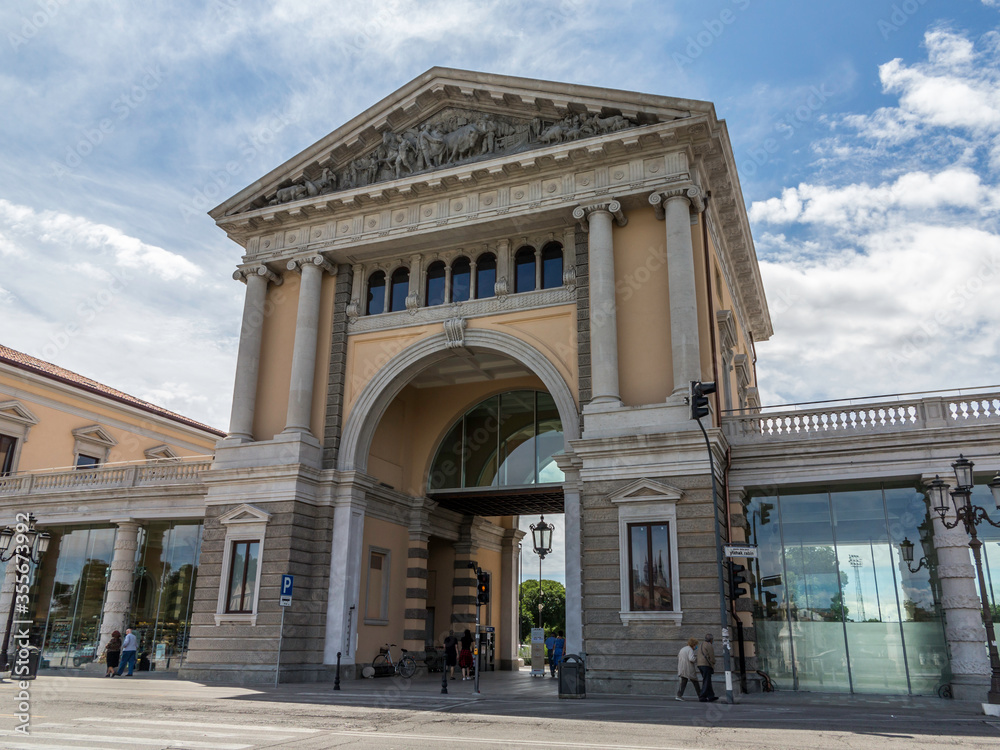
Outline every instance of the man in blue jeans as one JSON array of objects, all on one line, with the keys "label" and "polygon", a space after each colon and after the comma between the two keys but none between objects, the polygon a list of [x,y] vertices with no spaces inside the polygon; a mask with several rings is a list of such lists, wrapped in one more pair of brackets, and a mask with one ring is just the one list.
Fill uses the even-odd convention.
[{"label": "man in blue jeans", "polygon": [[138,645],[136,636],[133,633],[131,628],[127,628],[125,637],[122,643],[121,657],[119,667],[115,675],[121,676],[127,664],[128,672],[127,676],[133,676],[133,671],[136,663],[137,649]]}]

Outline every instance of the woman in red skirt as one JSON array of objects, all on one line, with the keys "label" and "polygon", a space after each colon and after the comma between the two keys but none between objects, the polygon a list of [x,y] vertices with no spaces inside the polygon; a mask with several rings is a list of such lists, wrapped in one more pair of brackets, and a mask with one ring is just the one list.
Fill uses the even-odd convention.
[{"label": "woman in red skirt", "polygon": [[466,629],[461,640],[461,650],[459,656],[459,666],[462,668],[463,680],[471,679],[470,672],[473,666],[472,644],[474,640],[470,630]]}]

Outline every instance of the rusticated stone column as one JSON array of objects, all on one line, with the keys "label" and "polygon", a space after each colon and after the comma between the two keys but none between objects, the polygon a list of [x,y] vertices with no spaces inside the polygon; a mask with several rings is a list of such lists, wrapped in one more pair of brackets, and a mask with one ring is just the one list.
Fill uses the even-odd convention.
[{"label": "rusticated stone column", "polygon": [[[946,624],[945,632],[950,654],[953,694],[956,699],[984,701],[989,687],[991,670],[985,646],[986,634],[982,619],[982,606],[976,584],[976,574],[970,558],[969,537],[961,523],[955,529],[947,529],[938,514],[932,510],[934,544],[938,559],[937,574],[941,584],[942,602]],[[945,518],[951,523],[956,519],[953,511]],[[934,478],[926,476],[923,482],[928,483]]]},{"label": "rusticated stone column", "polygon": [[335,274],[337,270],[321,256],[317,255],[308,259],[288,261],[287,270],[301,269],[301,276],[292,362],[285,433],[299,433],[312,434],[310,428],[318,334],[323,271]]},{"label": "rusticated stone column", "polygon": [[588,236],[588,248],[590,283],[590,317],[592,384],[592,396],[590,404],[597,405],[621,406],[618,371],[617,321],[616,311],[614,253],[612,230],[612,216],[616,217],[619,227],[628,223],[617,200],[603,204],[576,207],[572,216],[580,222],[586,217]]},{"label": "rusticated stone column", "polygon": [[651,194],[649,201],[657,210],[659,217],[665,220],[672,359],[674,381],[673,394],[687,393],[690,381],[701,381],[700,345],[694,253],[691,232],[691,209],[701,212],[704,208],[700,189],[696,187]]},{"label": "rusticated stone column", "polygon": [[124,628],[130,624],[126,622],[133,588],[138,540],[139,523],[129,519],[115,521],[117,526],[113,554],[102,616],[98,654],[111,638],[111,633],[116,630],[124,633]]},{"label": "rusticated stone column", "polygon": [[424,659],[427,631],[428,563],[428,547],[429,533],[411,530],[409,537],[409,545],[407,553],[407,571],[405,609],[404,638],[403,645],[416,660]]},{"label": "rusticated stone column", "polygon": [[234,279],[245,280],[247,287],[242,321],[229,434],[228,439],[240,442],[249,442],[253,440],[252,434],[262,336],[267,285],[269,281],[279,286],[282,279],[262,265],[254,268],[237,270],[233,275]]}]

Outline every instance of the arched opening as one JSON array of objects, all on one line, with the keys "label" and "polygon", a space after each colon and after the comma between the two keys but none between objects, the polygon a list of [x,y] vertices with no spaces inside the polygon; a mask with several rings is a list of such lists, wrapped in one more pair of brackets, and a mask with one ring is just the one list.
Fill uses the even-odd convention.
[{"label": "arched opening", "polygon": [[471,261],[466,257],[459,257],[453,261],[452,265],[451,278],[452,291],[451,298],[452,302],[460,302],[469,300],[471,288]]},{"label": "arched opening", "polygon": [[435,306],[444,304],[445,298],[445,285],[446,269],[444,261],[436,261],[428,266],[426,274],[426,306]]},{"label": "arched opening", "polygon": [[542,253],[542,288],[547,289],[561,287],[563,284],[563,246],[558,242],[549,242],[544,247]]},{"label": "arched opening", "polygon": [[385,312],[385,302],[386,280],[384,271],[376,271],[369,277],[368,282],[366,306],[366,315],[375,315]]},{"label": "arched opening", "polygon": [[514,289],[515,293],[527,292],[535,290],[535,265],[536,261],[534,248],[529,246],[519,248],[515,255],[515,280]]},{"label": "arched opening", "polygon": [[476,298],[479,299],[491,298],[495,296],[495,290],[497,266],[496,256],[491,253],[484,253],[477,258],[476,269]]},{"label": "arched opening", "polygon": [[391,278],[388,311],[393,312],[401,311],[406,309],[406,298],[408,294],[409,284],[409,269],[405,267],[400,267],[393,272]]}]

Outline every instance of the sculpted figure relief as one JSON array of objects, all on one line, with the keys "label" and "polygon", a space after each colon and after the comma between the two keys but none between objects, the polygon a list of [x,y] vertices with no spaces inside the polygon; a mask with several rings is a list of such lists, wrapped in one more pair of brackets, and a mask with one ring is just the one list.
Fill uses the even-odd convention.
[{"label": "sculpted figure relief", "polygon": [[401,132],[383,131],[380,145],[368,154],[354,159],[335,172],[328,165],[317,180],[305,179],[276,191],[267,204],[273,206],[344,189],[361,187],[452,164],[483,158],[500,153],[513,153],[535,147],[564,143],[617,131],[639,124],[626,116],[572,113],[554,122],[537,117],[531,120],[451,108],[420,125]]}]

